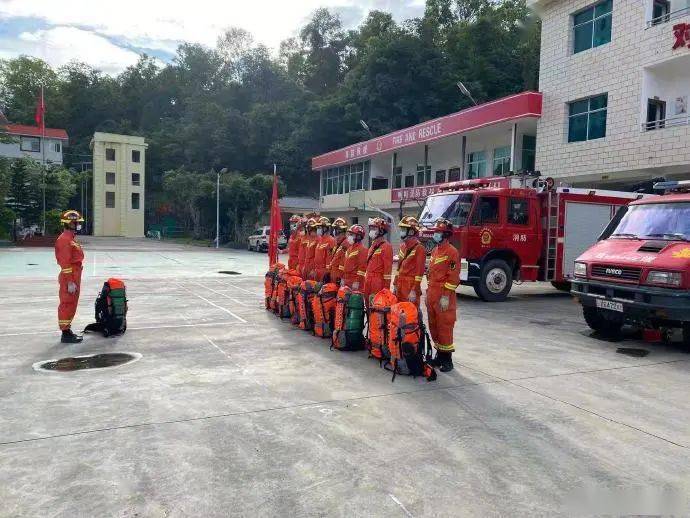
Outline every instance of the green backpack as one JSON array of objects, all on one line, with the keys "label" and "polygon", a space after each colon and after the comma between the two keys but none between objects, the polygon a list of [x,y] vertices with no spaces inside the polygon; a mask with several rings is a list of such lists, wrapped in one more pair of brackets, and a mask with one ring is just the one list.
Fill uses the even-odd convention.
[{"label": "green backpack", "polygon": [[338,292],[335,314],[335,321],[334,330],[332,338],[332,348],[343,351],[355,351],[365,349],[365,341],[363,332],[365,321],[365,314],[364,299],[362,294],[358,292],[353,292],[349,287],[342,287]]},{"label": "green backpack", "polygon": [[126,295],[126,288],[124,282],[115,278],[110,278],[105,283],[95,302],[95,312],[96,322],[87,326],[84,331],[99,331],[106,337],[113,335],[123,334],[126,330],[127,326],[127,319],[128,303]]}]

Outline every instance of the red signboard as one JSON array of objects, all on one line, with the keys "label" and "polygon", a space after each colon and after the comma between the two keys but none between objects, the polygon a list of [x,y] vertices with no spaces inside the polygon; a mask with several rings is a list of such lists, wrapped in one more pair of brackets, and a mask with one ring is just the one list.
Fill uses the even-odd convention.
[{"label": "red signboard", "polygon": [[419,187],[392,189],[391,194],[391,201],[394,202],[420,200],[424,200],[428,196],[446,190],[465,188],[477,187],[481,186],[491,188],[507,188],[511,186],[511,177],[492,177],[490,178],[484,178],[452,182]]},{"label": "red signboard", "polygon": [[529,117],[540,117],[542,113],[542,94],[537,92],[526,92],[477,106],[380,137],[312,158],[312,169],[317,170],[358,160],[389,151],[458,134],[494,124]]},{"label": "red signboard", "polygon": [[673,50],[675,50],[682,47],[686,47],[690,48],[690,23],[680,23],[673,26],[673,31],[675,39]]}]

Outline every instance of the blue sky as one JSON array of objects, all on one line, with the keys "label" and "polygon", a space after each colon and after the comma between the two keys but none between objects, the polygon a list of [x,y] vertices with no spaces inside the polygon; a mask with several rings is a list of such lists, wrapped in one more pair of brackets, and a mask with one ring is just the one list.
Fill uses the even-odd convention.
[{"label": "blue sky", "polygon": [[398,20],[421,16],[424,0],[227,0],[196,0],[192,2],[177,2],[173,0],[120,0],[106,9],[98,0],[67,0],[61,3],[48,0],[0,0],[0,59],[26,54],[42,58],[57,67],[73,60],[81,60],[110,74],[115,74],[136,61],[140,53],[146,53],[166,62],[171,59],[177,46],[183,41],[214,45],[219,34],[227,27],[240,27],[250,32],[257,42],[276,50],[281,41],[296,34],[297,30],[313,10],[321,6],[328,7],[339,13],[345,25],[349,27],[357,25],[372,8],[392,12]]}]

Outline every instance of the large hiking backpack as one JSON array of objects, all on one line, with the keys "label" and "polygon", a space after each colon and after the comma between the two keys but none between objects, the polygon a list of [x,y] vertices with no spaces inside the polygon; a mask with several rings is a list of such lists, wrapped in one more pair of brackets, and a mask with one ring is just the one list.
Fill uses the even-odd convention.
[{"label": "large hiking backpack", "polygon": [[390,353],[390,360],[386,363],[385,367],[393,372],[392,382],[397,374],[414,376],[423,376],[429,381],[436,380],[436,372],[430,364],[432,354],[428,335],[421,321],[418,309],[415,304],[408,302],[402,302],[391,306],[388,336],[388,346]]},{"label": "large hiking backpack", "polygon": [[290,321],[294,326],[298,326],[300,321],[298,306],[298,297],[302,281],[301,277],[294,275],[290,275],[287,280],[288,304],[290,315]]},{"label": "large hiking backpack", "polygon": [[384,289],[375,294],[369,313],[367,339],[367,347],[370,353],[370,357],[377,359],[381,362],[390,358],[389,345],[388,347],[389,318],[392,306],[398,303],[397,298],[389,289]]},{"label": "large hiking backpack", "polygon": [[350,351],[363,350],[365,342],[363,334],[365,313],[363,295],[359,292],[354,292],[348,287],[342,287],[338,292],[336,302],[334,332],[332,338],[332,346],[330,347],[343,351]]},{"label": "large hiking backpack", "polygon": [[95,314],[96,322],[87,326],[84,332],[97,331],[101,332],[105,337],[122,334],[127,330],[127,317],[128,305],[126,295],[126,287],[122,280],[114,278],[110,278],[104,284],[95,302]]},{"label": "large hiking backpack", "polygon": [[321,286],[318,282],[311,280],[302,281],[297,297],[297,306],[299,314],[299,328],[303,330],[312,331],[314,327],[314,318],[312,310],[312,299],[316,297]]},{"label": "large hiking backpack", "polygon": [[265,297],[265,309],[272,311],[277,312],[277,283],[282,271],[285,270],[285,265],[279,262],[273,265],[265,275],[264,287]]},{"label": "large hiking backpack", "polygon": [[277,291],[277,313],[281,320],[290,318],[291,314],[290,301],[291,291],[288,284],[289,279],[296,273],[292,270],[282,270],[278,280],[276,291]]},{"label": "large hiking backpack", "polygon": [[324,338],[329,338],[332,336],[338,287],[335,283],[330,283],[322,286],[318,294],[311,299],[312,311],[314,318],[314,328],[313,330],[315,335]]}]

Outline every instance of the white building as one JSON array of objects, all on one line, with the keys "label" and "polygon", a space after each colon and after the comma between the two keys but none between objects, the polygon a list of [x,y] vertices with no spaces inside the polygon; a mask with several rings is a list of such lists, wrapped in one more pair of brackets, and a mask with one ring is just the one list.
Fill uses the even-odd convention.
[{"label": "white building", "polygon": [[641,181],[660,176],[671,178],[690,178],[690,119],[688,113],[688,100],[690,96],[690,2],[686,0],[528,0],[528,4],[538,12],[542,20],[540,87],[543,97],[543,112],[538,124],[536,169],[545,175],[578,185],[607,185],[629,187]]},{"label": "white building", "polygon": [[343,216],[351,223],[366,223],[369,217],[377,216],[376,208],[384,210],[397,218],[403,215],[418,215],[424,199],[447,183],[470,178],[507,175],[511,171],[534,171],[536,123],[541,114],[541,93],[525,92],[468,109],[313,158],[311,167],[320,177],[320,209],[322,214],[331,217]]},{"label": "white building", "polygon": [[43,133],[39,127],[8,123],[1,123],[2,130],[13,139],[11,143],[0,143],[0,156],[10,158],[30,157],[41,163],[63,165],[63,148],[68,144],[68,135],[64,129],[46,128]]},{"label": "white building", "polygon": [[99,236],[144,237],[145,161],[145,152],[148,146],[143,137],[96,132],[91,143],[93,154],[93,235]]}]

